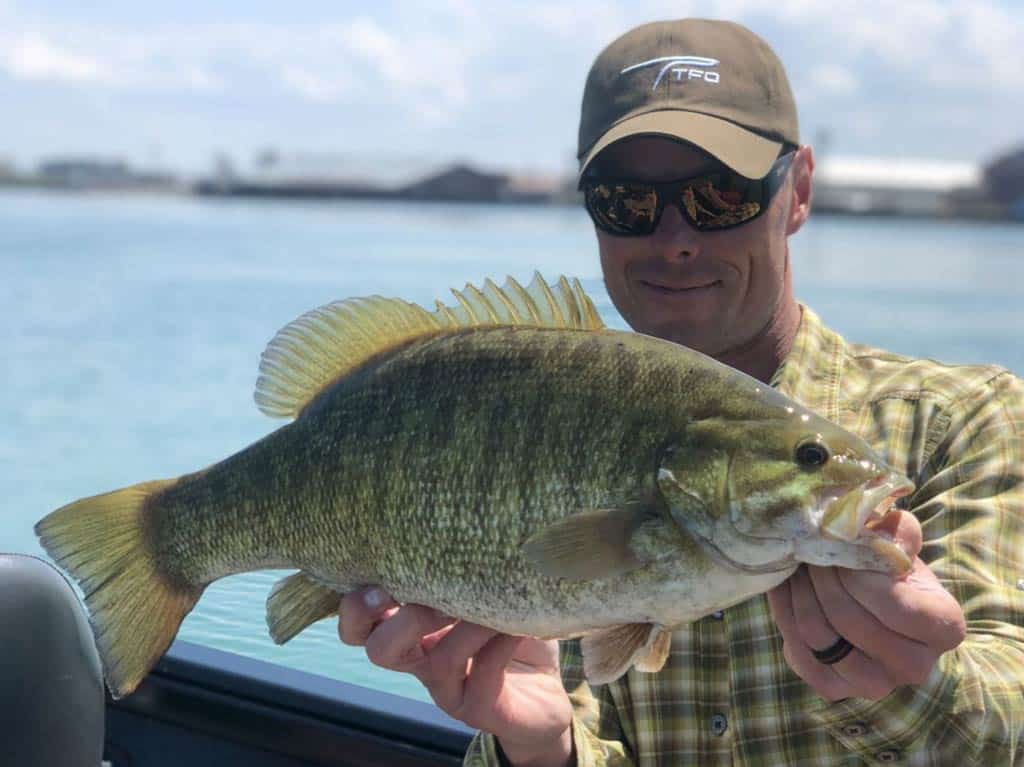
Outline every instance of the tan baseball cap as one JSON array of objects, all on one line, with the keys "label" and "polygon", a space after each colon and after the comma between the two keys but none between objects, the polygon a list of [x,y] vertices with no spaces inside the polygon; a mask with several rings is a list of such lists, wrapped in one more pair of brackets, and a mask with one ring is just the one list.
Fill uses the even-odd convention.
[{"label": "tan baseball cap", "polygon": [[577,156],[580,162],[580,177],[598,154],[614,142],[636,135],[658,135],[680,139],[698,146],[743,176],[756,179],[765,176],[785,143],[800,144],[796,107],[782,63],[764,40],[738,23],[703,19],[686,19],[645,24],[628,32],[609,44],[596,58],[587,78],[582,104]]}]

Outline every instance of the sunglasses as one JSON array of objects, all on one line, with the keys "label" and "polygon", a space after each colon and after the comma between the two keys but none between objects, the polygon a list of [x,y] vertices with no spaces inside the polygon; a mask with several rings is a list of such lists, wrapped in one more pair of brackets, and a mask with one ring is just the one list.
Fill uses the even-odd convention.
[{"label": "sunglasses", "polygon": [[585,178],[581,183],[586,209],[597,227],[606,233],[618,236],[648,236],[656,230],[666,204],[675,205],[690,224],[699,231],[717,231],[739,226],[755,219],[764,212],[779,189],[792,162],[795,151],[790,151],[780,156],[762,179],[749,179],[726,168],[683,180],[662,182],[594,177]]}]

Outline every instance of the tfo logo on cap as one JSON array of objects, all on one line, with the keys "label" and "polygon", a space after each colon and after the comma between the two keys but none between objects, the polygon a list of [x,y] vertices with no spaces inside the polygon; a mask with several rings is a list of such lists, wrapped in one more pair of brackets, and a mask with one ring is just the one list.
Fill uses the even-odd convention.
[{"label": "tfo logo on cap", "polygon": [[627,67],[620,71],[620,75],[635,70],[661,64],[661,68],[652,86],[652,90],[656,89],[664,77],[671,72],[677,82],[697,79],[712,84],[718,84],[720,80],[720,73],[708,69],[712,67],[716,67],[720,62],[716,59],[694,56],[665,56],[638,63]]}]

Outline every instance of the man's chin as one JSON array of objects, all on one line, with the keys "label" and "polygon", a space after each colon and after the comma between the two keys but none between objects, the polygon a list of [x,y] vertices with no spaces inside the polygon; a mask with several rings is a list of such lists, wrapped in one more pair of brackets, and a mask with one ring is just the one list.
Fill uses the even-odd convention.
[{"label": "man's chin", "polygon": [[658,321],[652,318],[651,322],[632,324],[633,328],[638,332],[653,336],[685,346],[710,356],[714,356],[722,351],[722,343],[725,340],[718,337],[718,328],[715,323],[706,322],[696,323],[682,323],[678,319]]}]

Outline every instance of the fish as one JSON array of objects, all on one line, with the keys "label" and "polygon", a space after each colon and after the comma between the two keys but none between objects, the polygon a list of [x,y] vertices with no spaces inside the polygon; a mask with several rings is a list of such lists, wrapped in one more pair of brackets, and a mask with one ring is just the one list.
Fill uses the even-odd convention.
[{"label": "fish", "polygon": [[905,552],[875,523],[915,487],[862,440],[763,383],[694,350],[658,338],[607,328],[577,279],[547,283],[538,272],[527,288],[511,278],[452,291],[455,300],[430,309],[398,299],[377,296],[343,299],[308,312],[276,333],[261,358],[255,398],[263,413],[290,421],[216,464],[178,477],[149,481],[69,503],[41,519],[34,528],[44,550],[81,588],[110,692],[117,699],[133,692],[166,650],[209,584],[230,574],[269,569],[296,570],[273,585],[267,600],[268,631],[279,645],[319,620],[338,615],[342,595],[365,585],[379,585],[402,603],[418,603],[508,634],[581,641],[585,674],[592,684],[608,683],[633,668],[650,673],[663,668],[674,629],[769,590],[806,563],[901,574],[911,567]]}]

